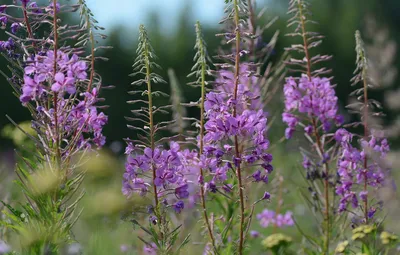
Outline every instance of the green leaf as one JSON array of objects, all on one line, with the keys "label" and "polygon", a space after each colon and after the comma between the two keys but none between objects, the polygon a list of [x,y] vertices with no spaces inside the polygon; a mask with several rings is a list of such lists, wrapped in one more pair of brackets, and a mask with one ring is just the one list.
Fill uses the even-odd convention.
[{"label": "green leaf", "polygon": [[373,255],[372,254],[368,246],[368,244],[367,246],[364,242],[362,245],[362,249],[361,249],[363,254],[364,253],[365,253],[369,255]]}]

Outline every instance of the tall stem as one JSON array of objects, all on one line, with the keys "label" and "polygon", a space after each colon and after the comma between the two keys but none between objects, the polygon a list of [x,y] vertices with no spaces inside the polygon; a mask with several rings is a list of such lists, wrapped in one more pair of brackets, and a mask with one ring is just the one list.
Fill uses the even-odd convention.
[{"label": "tall stem", "polygon": [[[200,155],[204,154],[203,153],[204,145],[204,121],[205,123],[204,116],[204,107],[205,95],[206,91],[205,86],[206,81],[205,80],[206,66],[204,45],[200,42],[199,47],[201,58],[204,58],[204,61],[202,61],[201,72],[201,91],[200,114]],[[207,226],[209,236],[215,253],[218,253],[213,233],[207,212],[205,196],[204,192],[205,192],[203,183],[201,181],[200,186],[201,200],[203,211],[203,216]],[[201,180],[204,181],[204,175],[203,170],[200,166],[200,172]]]},{"label": "tall stem", "polygon": [[[366,75],[363,75],[363,79],[364,97],[363,116],[364,136],[364,140],[367,141],[369,133],[368,124],[368,90],[367,92],[368,87],[368,83],[366,77]],[[364,187],[365,197],[366,195],[364,202],[364,211],[365,223],[368,224],[368,197],[367,178],[367,174],[368,160],[367,155],[365,155],[363,164],[364,170]]]},{"label": "tall stem", "polygon": [[[56,92],[55,91],[53,99],[54,109],[55,134],[56,152],[56,159],[57,165],[59,169],[57,170],[61,170],[61,162],[60,141],[59,127],[58,118],[58,93]],[[54,15],[53,19],[54,39],[54,54],[53,73],[53,77],[55,77],[57,72],[57,65],[58,43],[58,34],[57,13],[57,0],[53,0],[53,9]]]},{"label": "tall stem", "polygon": [[[154,130],[153,109],[152,95],[151,78],[151,74],[149,56],[149,52],[148,45],[146,45],[145,51],[146,57],[145,55],[146,61],[146,79],[147,83],[148,103],[149,118],[150,138],[150,144],[153,156],[155,148]],[[157,187],[155,183],[156,175],[156,169],[154,164],[152,163],[151,169],[152,168],[153,185],[153,189],[155,205],[155,213],[159,223],[160,225],[162,221],[161,216],[159,212],[159,205],[158,192]]]},{"label": "tall stem", "polygon": [[[239,15],[238,0],[234,0],[234,16],[236,39],[235,67],[235,73],[234,78],[235,82],[234,89],[234,99],[237,103],[238,87],[240,71],[240,45],[241,37],[239,23]],[[244,228],[245,212],[244,189],[242,181],[241,170],[241,164],[239,161],[236,172],[239,186],[239,194],[241,215],[240,216],[240,224],[239,255],[243,255],[244,241]],[[235,158],[240,159],[241,158],[240,153],[238,140],[238,136],[236,134],[234,138],[235,154]],[[235,105],[233,112],[233,117],[236,117],[237,113],[237,106]]]},{"label": "tall stem", "polygon": [[[26,9],[26,5],[24,2],[22,6],[23,8],[23,14],[25,25],[26,25],[29,38],[29,39],[33,39],[34,38],[33,35],[32,29],[30,24],[29,21]],[[34,41],[33,44],[34,45],[35,45]]]},{"label": "tall stem", "polygon": [[[329,253],[330,225],[330,215],[329,210],[330,212],[329,193],[329,166],[328,162],[324,162],[325,173],[324,186],[325,208],[324,216],[325,226],[325,233],[324,246],[323,250],[325,255]],[[311,63],[311,59],[308,46],[308,40],[305,27],[305,19],[304,15],[303,10],[302,0],[298,0],[299,17],[301,24],[302,35],[303,41],[304,50],[307,63],[306,62],[307,75],[310,82],[312,79]],[[324,149],[320,139],[321,139],[317,129],[318,127],[317,122],[313,116],[312,122],[314,133],[315,138],[317,143],[317,148],[323,158],[324,156]]]}]

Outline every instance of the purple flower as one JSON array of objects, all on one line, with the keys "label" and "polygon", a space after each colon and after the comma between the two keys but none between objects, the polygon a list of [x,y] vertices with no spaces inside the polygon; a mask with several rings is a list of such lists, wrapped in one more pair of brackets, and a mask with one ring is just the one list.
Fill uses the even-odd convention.
[{"label": "purple flower", "polygon": [[0,254],[5,254],[11,252],[11,250],[10,246],[5,243],[4,241],[0,240]]},{"label": "purple flower", "polygon": [[154,225],[158,224],[157,223],[157,217],[153,215],[152,214],[149,218],[150,223]]},{"label": "purple flower", "polygon": [[275,212],[267,209],[261,212],[261,213],[257,215],[257,219],[259,220],[259,224],[264,228],[268,227],[269,226],[274,224],[275,222]]},{"label": "purple flower", "polygon": [[157,251],[158,249],[156,244],[154,243],[150,244],[152,245],[145,245],[143,249],[143,253],[147,255],[157,255]]},{"label": "purple flower", "polygon": [[[47,7],[46,6],[45,11],[53,15],[54,13],[54,4],[52,3]],[[57,2],[56,5],[56,10],[57,14],[59,12],[61,7],[60,3]]]},{"label": "purple flower", "polygon": [[129,250],[130,249],[128,245],[123,244],[121,245],[120,246],[120,251],[123,253],[127,253]]},{"label": "purple flower", "polygon": [[18,31],[20,27],[20,24],[18,23],[13,23],[11,26],[11,32],[14,34],[16,34]]},{"label": "purple flower", "polygon": [[23,5],[26,6],[27,4],[28,2],[29,4],[30,0],[20,0]]},{"label": "purple flower", "polygon": [[[194,203],[196,199],[193,187],[189,184],[194,182],[196,177],[193,173],[199,173],[198,167],[199,163],[197,152],[187,150],[181,150],[179,144],[171,141],[169,150],[158,147],[153,150],[149,147],[143,148],[136,146],[132,143],[128,143],[126,150],[127,158],[125,168],[122,193],[129,197],[133,192],[138,192],[142,195],[146,195],[149,187],[156,186],[159,199],[165,201],[166,205],[171,204],[177,213],[184,209],[184,205],[182,199],[187,199]],[[149,171],[155,171],[155,179],[148,177],[153,175],[145,173]]]},{"label": "purple flower", "polygon": [[173,207],[175,211],[175,212],[179,214],[184,208],[184,202],[180,200],[174,204]]},{"label": "purple flower", "polygon": [[[245,106],[238,108],[241,110],[247,108],[251,110],[255,110],[263,108],[263,103],[259,96],[261,91],[259,80],[256,76],[251,74],[254,68],[248,63],[241,63],[239,73],[238,98],[239,101],[248,100],[249,104]],[[218,75],[216,81],[216,89],[222,93],[226,93],[233,94],[235,81],[234,80],[234,72],[227,69],[223,69],[218,72]]]},{"label": "purple flower", "polygon": [[277,227],[292,226],[294,225],[294,222],[292,216],[292,212],[288,211],[284,214],[285,215],[279,214],[276,216],[276,221],[275,223]]},{"label": "purple flower", "polygon": [[0,24],[2,28],[5,28],[7,24],[8,20],[9,19],[5,16],[1,16],[0,19]]},{"label": "purple flower", "polygon": [[368,191],[362,191],[359,193],[359,197],[360,197],[362,201],[366,201],[368,196]]},{"label": "purple flower", "polygon": [[303,158],[303,162],[302,164],[305,169],[309,169],[311,166],[311,162],[308,157],[304,156]]},{"label": "purple flower", "polygon": [[67,77],[62,73],[58,72],[55,76],[55,80],[56,82],[52,85],[51,90],[55,92],[61,92],[65,91],[72,95],[73,94],[76,92],[75,83],[75,79],[71,77]]},{"label": "purple flower", "polygon": [[368,218],[373,218],[376,212],[376,208],[371,207],[368,211]]},{"label": "purple flower", "polygon": [[270,199],[271,196],[269,192],[265,192],[262,198],[262,200],[266,200]]},{"label": "purple flower", "polygon": [[258,170],[257,171],[253,173],[252,177],[253,177],[255,182],[257,182],[261,181],[261,172],[262,171]]},{"label": "purple flower", "polygon": [[310,125],[306,126],[304,129],[305,133],[308,133],[306,134],[311,135],[313,131],[313,127]]},{"label": "purple flower", "polygon": [[266,228],[272,225],[272,226],[276,226],[280,228],[288,226],[293,226],[294,224],[293,218],[292,216],[292,212],[288,211],[284,214],[278,214],[278,215],[273,211],[266,209],[256,216],[259,222],[259,224],[264,228]]},{"label": "purple flower", "polygon": [[205,188],[208,192],[209,191],[213,193],[216,193],[218,189],[217,188],[217,187],[213,181],[209,182],[205,184]]},{"label": "purple flower", "polygon": [[33,2],[29,4],[29,8],[31,8],[33,13],[38,14],[42,13],[42,11],[39,7],[36,2]]},{"label": "purple flower", "polygon": [[182,199],[187,198],[189,197],[188,186],[188,184],[186,183],[176,188],[175,189],[175,195],[176,195],[178,199]]},{"label": "purple flower", "polygon": [[128,155],[132,153],[135,149],[135,148],[132,142],[129,142],[128,145],[125,150],[125,154]]},{"label": "purple flower", "polygon": [[262,181],[266,183],[268,183],[268,175],[263,175],[261,174],[261,170],[256,170],[258,171],[254,172],[252,176],[255,182],[259,182]]},{"label": "purple flower", "polygon": [[22,103],[26,103],[30,101],[31,100],[37,99],[44,93],[44,89],[42,83],[43,82],[45,81],[45,77],[42,75],[35,75],[35,76],[32,80],[32,78],[28,76],[24,76],[24,83],[22,87],[22,94],[20,97],[20,99]]},{"label": "purple flower", "polygon": [[7,8],[7,5],[0,5],[0,13],[4,13]]},{"label": "purple flower", "polygon": [[[337,114],[338,108],[337,103],[338,99],[332,86],[329,79],[325,78],[313,77],[310,82],[307,76],[304,75],[298,80],[292,77],[287,78],[284,88],[285,104],[285,111],[283,114],[283,121],[289,125],[285,132],[286,139],[290,139],[299,121],[299,117],[306,118],[315,118],[321,122],[324,131],[329,131],[332,122],[336,122],[338,125],[342,118]],[[308,125],[304,131],[309,134],[313,129]]]},{"label": "purple flower", "polygon": [[341,128],[336,131],[334,136],[335,140],[339,143],[345,143],[343,144],[349,143],[351,142],[353,135],[346,130],[347,129]]},{"label": "purple flower", "polygon": [[[226,87],[217,85],[217,91],[209,92],[206,97],[205,106],[207,120],[205,124],[205,135],[204,139],[205,145],[204,154],[200,161],[204,169],[208,169],[213,177],[213,181],[207,184],[207,191],[216,192],[217,188],[215,183],[221,183],[223,188],[229,178],[228,172],[244,164],[249,165],[260,165],[266,170],[264,175],[255,173],[253,177],[255,182],[262,181],[268,184],[268,174],[273,171],[272,163],[272,156],[267,153],[269,146],[269,142],[267,138],[267,120],[265,112],[252,107],[252,102],[257,99],[253,93],[247,88],[248,84],[239,84],[238,99],[233,100],[233,73],[221,71],[222,78],[216,82],[226,84]],[[235,137],[241,141],[246,141],[244,144],[244,149],[239,156],[235,154],[234,148],[231,144]],[[236,115],[233,114],[232,107],[236,107]],[[249,82],[248,77],[243,81]]]},{"label": "purple flower", "polygon": [[232,187],[234,187],[230,184],[224,184],[222,187],[223,190],[227,193],[231,193],[232,191]]},{"label": "purple flower", "polygon": [[257,231],[251,230],[250,232],[250,236],[253,238],[257,238],[260,237],[260,233]]},{"label": "purple flower", "polygon": [[[378,158],[384,159],[389,149],[386,139],[378,139],[372,135],[368,141],[361,139],[362,151],[356,148],[351,144],[352,136],[354,136],[344,129],[339,129],[335,134],[335,140],[340,143],[341,149],[337,165],[340,184],[336,188],[336,193],[341,196],[339,207],[339,212],[342,212],[346,210],[349,204],[351,204],[353,208],[357,208],[360,200],[365,202],[368,198],[368,190],[365,190],[364,185],[376,189],[381,187],[384,185],[386,172],[388,169],[384,168],[381,163],[374,160],[375,158],[368,155],[371,152],[377,154]],[[366,169],[364,166],[366,158],[368,164]],[[358,196],[355,194],[358,190]]]},{"label": "purple flower", "polygon": [[87,63],[84,61],[79,60],[78,56],[75,53],[71,58],[71,60],[72,64],[68,66],[69,70],[68,71],[68,76],[71,77],[75,77],[79,79],[83,80],[87,78]]}]

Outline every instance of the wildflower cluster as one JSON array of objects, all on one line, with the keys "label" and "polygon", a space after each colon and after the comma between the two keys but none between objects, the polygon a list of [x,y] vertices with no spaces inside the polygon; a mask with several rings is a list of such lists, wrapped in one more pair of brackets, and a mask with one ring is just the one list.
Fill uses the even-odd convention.
[{"label": "wildflower cluster", "polygon": [[[263,170],[259,170],[253,175],[256,182],[263,180],[267,182],[267,175],[271,173],[273,169],[271,164],[272,160],[272,155],[266,152],[269,147],[269,141],[267,137],[267,117],[263,110],[258,111],[245,109],[248,104],[249,100],[244,97],[239,97],[236,101],[232,95],[224,92],[209,92],[205,104],[206,115],[208,119],[205,125],[206,134],[204,138],[205,144],[205,156],[202,160],[203,167],[209,169],[214,178],[209,185],[213,187],[215,183],[224,183],[227,179],[227,173],[232,169],[243,163],[252,166],[257,166]],[[239,157],[235,155],[234,146],[234,137],[237,137],[239,144],[246,144],[249,146],[243,149]],[[232,112],[233,107],[237,109],[236,116]],[[224,156],[228,161],[221,160]],[[249,90],[244,90],[243,95],[247,92]],[[244,87],[245,84],[238,84]]]},{"label": "wildflower cluster", "polygon": [[[339,220],[337,212],[343,213],[348,210],[349,203],[354,209],[361,208],[364,212],[364,223],[368,223],[368,219],[373,217],[380,203],[368,204],[373,199],[368,197],[370,190],[383,186],[389,169],[385,161],[389,148],[387,140],[376,135],[378,132],[369,127],[369,117],[373,115],[378,117],[379,113],[369,113],[375,107],[380,108],[379,103],[374,100],[369,100],[367,90],[370,80],[368,76],[368,64],[362,44],[359,33],[356,33],[357,68],[352,86],[362,81],[364,86],[353,93],[359,101],[351,106],[353,111],[360,113],[361,117],[361,122],[354,125],[362,125],[364,129],[364,137],[358,140],[360,146],[355,146],[354,134],[342,127],[332,132],[334,123],[338,126],[343,125],[344,119],[338,112],[338,100],[331,82],[332,78],[324,78],[331,71],[325,68],[313,70],[315,64],[329,60],[331,56],[311,55],[309,50],[321,44],[322,36],[306,30],[306,25],[310,16],[309,5],[305,0],[292,0],[288,11],[294,15],[289,21],[289,26],[295,26],[295,32],[288,35],[301,37],[303,44],[292,45],[288,50],[304,54],[304,59],[290,59],[287,64],[303,74],[300,78],[288,77],[284,86],[285,108],[282,118],[287,125],[285,132],[285,137],[290,140],[299,125],[303,128],[305,136],[311,144],[311,148],[317,152],[318,157],[311,151],[303,150],[303,166],[307,171],[306,179],[309,184],[309,189],[315,201],[309,200],[312,207],[317,208],[321,205],[318,201],[324,201],[323,208],[320,212],[324,220],[321,230],[324,234],[324,240],[322,250],[324,254],[329,254],[332,230],[337,227],[331,223]],[[322,180],[323,191],[320,191],[319,180]],[[337,194],[332,196],[331,189]],[[345,250],[343,246],[338,250]],[[353,125],[346,125],[347,128]],[[336,200],[338,194],[339,201]]]},{"label": "wildflower cluster", "polygon": [[[122,190],[124,194],[129,197],[135,191],[145,196],[153,184],[157,189],[157,195],[159,200],[166,206],[171,206],[179,214],[185,206],[183,199],[189,198],[189,190],[192,183],[185,178],[191,174],[196,174],[194,166],[198,154],[187,149],[181,151],[179,144],[175,142],[171,142],[169,151],[158,147],[153,151],[147,147],[141,150],[138,148],[133,148],[132,144],[127,151],[128,156],[126,164],[126,171],[124,175],[123,187]],[[153,183],[151,178],[146,178],[146,174],[151,173],[152,166],[157,169],[155,178]],[[143,152],[140,155],[139,151]]]},{"label": "wildflower cluster", "polygon": [[[255,74],[255,65],[250,63],[244,63],[246,62],[240,64],[239,75],[239,79],[237,91],[238,100],[242,100],[247,101],[247,104],[243,105],[244,109],[254,110],[263,109],[263,104],[261,96],[261,91],[259,78]],[[233,95],[235,87],[235,81],[234,72],[226,69],[222,69],[217,72],[217,76],[215,82],[215,89],[220,92],[229,94]]]},{"label": "wildflower cluster", "polygon": [[[284,133],[287,139],[291,138],[299,122],[304,119],[307,121],[313,117],[322,123],[322,127],[325,132],[330,130],[332,123],[339,125],[343,123],[343,117],[338,114],[338,99],[329,79],[325,78],[314,77],[310,79],[304,74],[299,80],[292,77],[288,78],[284,86],[285,106],[285,111],[283,114],[283,120],[288,126]],[[314,133],[314,128],[311,124],[304,127],[305,133],[310,134]]]},{"label": "wildflower cluster", "polygon": [[[35,241],[24,247],[27,253],[38,254],[45,249],[52,253],[58,253],[60,249],[59,243],[71,240],[71,228],[76,221],[74,212],[83,193],[79,188],[85,174],[77,170],[76,156],[91,149],[93,144],[100,149],[105,143],[103,128],[108,120],[107,116],[99,110],[99,94],[102,84],[100,76],[95,72],[94,65],[96,56],[92,54],[88,56],[84,55],[85,49],[78,45],[90,45],[95,52],[95,35],[90,40],[85,36],[87,23],[91,21],[83,14],[81,25],[63,25],[59,14],[75,12],[79,9],[89,11],[82,1],[76,5],[62,5],[54,0],[47,6],[41,6],[28,0],[21,0],[22,6],[16,5],[0,6],[0,17],[3,28],[10,22],[10,39],[0,43],[0,49],[7,54],[3,54],[10,63],[11,75],[8,79],[21,103],[30,111],[32,117],[31,126],[33,130],[28,136],[37,149],[31,152],[31,156],[19,158],[17,170],[20,185],[27,198],[27,204],[20,211],[10,205],[6,205],[11,211],[6,214],[19,234],[35,232]],[[6,12],[11,8],[22,12],[22,18],[10,16]],[[43,27],[51,30],[42,36],[40,31]],[[20,130],[24,129],[13,122]],[[88,62],[92,63],[89,70]]]},{"label": "wildflower cluster", "polygon": [[276,214],[276,212],[271,210],[265,209],[261,212],[261,213],[257,214],[257,218],[260,224],[263,228],[266,228],[270,226],[275,226],[280,228],[288,226],[293,226],[294,224],[291,211],[288,211],[284,214]]},{"label": "wildflower cluster", "polygon": [[[90,140],[99,147],[105,145],[105,138],[102,134],[103,127],[107,122],[107,116],[103,113],[98,111],[95,105],[98,101],[98,87],[84,92],[79,92],[85,89],[85,82],[87,78],[87,63],[79,59],[78,55],[65,53],[59,49],[56,54],[54,51],[43,52],[29,58],[26,62],[26,66],[24,70],[24,82],[22,86],[22,94],[20,97],[21,102],[25,104],[31,101],[37,104],[36,109],[40,115],[48,117],[53,125],[58,125],[63,128],[63,132],[67,136],[75,136],[79,134],[77,138],[78,142],[78,148],[83,148],[90,147]],[[50,96],[56,98],[57,106],[50,108],[46,107],[47,101]],[[89,139],[85,134],[90,134],[93,133],[93,138]],[[57,117],[57,124],[54,122]]]},{"label": "wildflower cluster", "polygon": [[[388,167],[383,163],[390,148],[386,139],[380,139],[372,135],[368,141],[361,139],[361,150],[353,147],[352,143],[353,135],[344,129],[339,129],[335,134],[335,138],[338,143],[340,143],[341,151],[339,156],[337,170],[340,177],[340,184],[336,188],[336,193],[341,196],[339,208],[339,212],[342,212],[346,210],[348,204],[351,204],[355,209],[360,205],[359,201],[364,201],[367,199],[368,191],[364,184],[374,189],[377,189],[383,186],[385,182],[385,177],[388,172]],[[368,211],[368,217],[372,218],[376,211],[376,208],[373,207],[364,209]],[[368,165],[364,165],[365,160],[368,156],[376,160],[369,160]],[[357,190],[359,191],[357,195]]]}]

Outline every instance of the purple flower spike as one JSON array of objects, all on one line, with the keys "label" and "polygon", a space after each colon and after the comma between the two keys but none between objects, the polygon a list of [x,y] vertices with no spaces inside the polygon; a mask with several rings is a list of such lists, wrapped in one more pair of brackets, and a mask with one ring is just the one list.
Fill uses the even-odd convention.
[{"label": "purple flower spike", "polygon": [[[315,77],[310,81],[307,76],[304,75],[298,80],[292,77],[288,78],[284,87],[285,105],[285,111],[283,114],[283,120],[288,126],[285,132],[286,139],[290,139],[298,123],[299,117],[310,118],[314,118],[318,120],[322,123],[323,130],[326,131],[330,130],[332,121],[340,125],[342,121],[342,117],[337,114],[338,108],[337,103],[338,99],[332,86],[329,79],[323,78]],[[313,131],[311,127],[307,126],[304,131],[309,134]]]},{"label": "purple flower spike", "polygon": [[[352,135],[344,129],[339,129],[335,134],[335,140],[341,145],[341,150],[338,162],[338,174],[340,178],[340,184],[336,188],[336,193],[341,196],[339,208],[339,212],[344,212],[350,203],[353,208],[357,208],[359,204],[368,200],[368,190],[365,190],[364,185],[376,189],[382,187],[385,183],[385,176],[388,169],[379,162],[375,162],[374,157],[368,158],[367,162],[368,164],[367,168],[364,167],[366,157],[368,157],[370,152],[377,154],[377,158],[384,159],[389,149],[386,139],[379,139],[373,136],[372,135],[368,141],[361,139],[362,151],[352,146]],[[374,216],[375,212],[370,215]],[[356,195],[358,190],[358,196]]]}]

